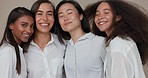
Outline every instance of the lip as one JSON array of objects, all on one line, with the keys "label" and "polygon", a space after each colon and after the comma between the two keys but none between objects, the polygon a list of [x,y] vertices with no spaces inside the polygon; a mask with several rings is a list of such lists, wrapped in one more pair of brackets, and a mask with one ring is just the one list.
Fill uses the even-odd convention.
[{"label": "lip", "polygon": [[107,21],[102,21],[98,22],[99,25],[103,25],[107,23]]},{"label": "lip", "polygon": [[49,26],[51,24],[47,23],[39,23],[40,26],[45,27]]},{"label": "lip", "polygon": [[22,34],[25,38],[29,38],[31,35],[32,34],[26,33],[22,33]]},{"label": "lip", "polygon": [[65,26],[71,24],[73,22],[65,22],[64,26],[65,24]]}]

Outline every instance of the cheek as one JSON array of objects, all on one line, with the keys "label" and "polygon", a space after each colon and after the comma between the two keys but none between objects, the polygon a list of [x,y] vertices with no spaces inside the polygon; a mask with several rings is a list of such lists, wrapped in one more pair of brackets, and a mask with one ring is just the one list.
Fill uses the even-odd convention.
[{"label": "cheek", "polygon": [[42,19],[42,17],[37,15],[35,17],[35,21],[38,21]]},{"label": "cheek", "polygon": [[48,17],[49,20],[54,22],[54,20],[55,20],[53,16],[52,17]]},{"label": "cheek", "polygon": [[62,26],[64,22],[63,19],[59,19],[59,24]]},{"label": "cheek", "polygon": [[34,30],[35,29],[31,29],[31,34],[33,34]]},{"label": "cheek", "polygon": [[105,17],[111,22],[113,21],[113,16],[109,16],[109,15]]},{"label": "cheek", "polygon": [[96,16],[94,19],[95,24],[97,25],[97,22],[98,18]]}]

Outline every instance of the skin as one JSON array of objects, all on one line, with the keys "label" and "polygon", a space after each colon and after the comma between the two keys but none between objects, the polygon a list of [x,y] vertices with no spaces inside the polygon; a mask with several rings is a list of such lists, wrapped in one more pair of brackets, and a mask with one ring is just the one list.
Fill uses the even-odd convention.
[{"label": "skin", "polygon": [[78,39],[85,34],[81,27],[82,27],[81,24],[81,20],[83,19],[83,15],[78,13],[77,9],[71,4],[70,3],[66,3],[62,5],[61,5],[60,9],[59,7],[58,16],[59,22],[63,30],[69,32],[72,38],[72,39],[74,42],[74,44],[77,40]]},{"label": "skin", "polygon": [[102,2],[98,7],[96,11],[95,18],[94,20],[96,25],[100,30],[101,31],[105,31],[105,32],[108,36],[113,30],[113,26],[114,22],[119,21],[121,17],[117,15],[115,15],[117,16],[113,15],[113,12],[110,6],[107,2]]},{"label": "skin", "polygon": [[[39,8],[36,14],[35,21],[36,19],[36,26],[37,28],[35,34],[35,38],[33,39],[35,43],[37,43],[39,47],[43,50],[44,50],[44,48],[51,39],[50,31],[53,26],[55,20],[54,19],[54,13],[52,5],[49,3],[42,3]],[[45,40],[42,40],[43,39]]]},{"label": "skin", "polygon": [[13,23],[8,27],[12,30],[12,33],[14,37],[14,38],[19,45],[22,43],[20,42],[27,42],[29,38],[32,34],[34,32],[33,28],[34,24],[34,21],[32,17],[30,16],[25,15],[19,18]]},{"label": "skin", "polygon": [[36,19],[35,17],[37,29],[38,31],[36,32],[41,33],[49,33],[49,32],[52,27],[54,23],[54,18],[52,5],[48,3],[42,3],[39,8],[36,14]]}]

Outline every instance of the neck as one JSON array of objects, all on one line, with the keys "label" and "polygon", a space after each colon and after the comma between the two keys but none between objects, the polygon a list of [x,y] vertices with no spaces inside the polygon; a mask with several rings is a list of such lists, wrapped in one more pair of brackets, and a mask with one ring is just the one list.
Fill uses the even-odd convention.
[{"label": "neck", "polygon": [[85,32],[81,29],[77,30],[79,31],[71,32],[70,34],[72,39],[75,44],[79,38],[85,34]]},{"label": "neck", "polygon": [[[51,34],[50,33],[46,34],[39,33],[35,33],[35,38],[33,39],[36,44],[43,50],[47,44],[51,39]],[[44,39],[44,40],[43,41],[43,39]]]}]

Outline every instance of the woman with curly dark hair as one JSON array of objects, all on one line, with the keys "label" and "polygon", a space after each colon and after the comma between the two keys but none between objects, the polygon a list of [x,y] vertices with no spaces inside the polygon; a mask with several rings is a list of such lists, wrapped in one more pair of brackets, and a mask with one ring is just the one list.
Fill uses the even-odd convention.
[{"label": "woman with curly dark hair", "polygon": [[143,12],[142,8],[136,7],[134,5],[124,1],[120,0],[103,0],[101,1],[97,1],[99,2],[93,4],[86,7],[85,12],[87,17],[90,21],[92,24],[92,32],[95,34],[100,35],[106,37],[106,44],[107,54],[105,58],[104,71],[106,75],[106,78],[146,78],[142,67],[142,64],[145,64],[148,58],[148,16],[145,14],[146,12],[147,11]]}]

